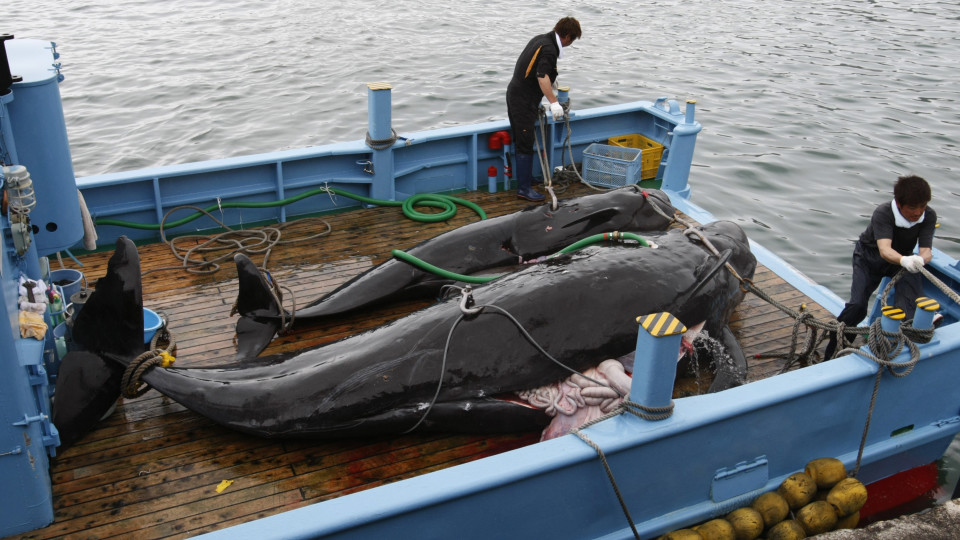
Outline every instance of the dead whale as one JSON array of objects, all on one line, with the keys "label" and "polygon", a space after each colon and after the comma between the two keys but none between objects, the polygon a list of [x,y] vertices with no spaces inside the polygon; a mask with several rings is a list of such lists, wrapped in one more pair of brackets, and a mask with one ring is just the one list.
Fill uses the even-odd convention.
[{"label": "dead whale", "polygon": [[[530,262],[540,257],[552,255],[576,241],[595,234],[613,231],[630,232],[663,231],[670,225],[675,211],[666,194],[660,191],[632,185],[617,190],[563,200],[555,211],[544,205],[532,206],[518,212],[469,224],[431,238],[408,250],[408,254],[453,273],[468,275],[500,267]],[[452,282],[399,260],[391,259],[352,279],[328,294],[297,309],[293,321],[299,322],[348,312],[406,298],[435,298],[442,286]],[[258,283],[242,282],[238,302],[238,359],[260,354],[280,328],[282,319],[291,320],[291,314],[282,311],[279,306],[245,301],[261,294]]]},{"label": "dead whale", "polygon": [[[153,368],[142,377],[146,383],[192,410],[230,428],[260,436],[330,438],[426,430],[437,431],[501,432],[541,429],[551,421],[542,410],[520,404],[517,398],[533,389],[565,380],[571,373],[592,370],[608,359],[629,355],[636,343],[637,315],[668,310],[689,327],[701,325],[712,335],[721,335],[733,311],[744,295],[737,278],[725,269],[728,263],[742,278],[752,278],[756,263],[742,229],[730,222],[714,222],[700,228],[717,252],[708,249],[699,237],[676,230],[649,236],[657,247],[594,246],[530,266],[472,290],[469,296],[448,299],[375,329],[317,348],[287,354],[250,358],[217,368]],[[89,301],[76,319],[81,330],[99,335],[120,331],[110,321],[111,313],[124,313],[136,294],[113,294]],[[107,340],[95,337],[82,341],[100,348],[83,353],[82,359],[99,358],[122,365],[130,361],[129,352]],[[128,239],[118,240],[118,266],[134,265],[136,249]],[[81,402],[63,403],[58,396],[55,404],[72,410],[90,406]],[[71,370],[69,354],[60,370]]]}]

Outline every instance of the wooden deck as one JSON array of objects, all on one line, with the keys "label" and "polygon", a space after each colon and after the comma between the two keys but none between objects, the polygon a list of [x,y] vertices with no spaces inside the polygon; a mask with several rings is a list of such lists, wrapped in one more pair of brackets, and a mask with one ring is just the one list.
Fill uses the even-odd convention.
[{"label": "wooden deck", "polygon": [[[228,431],[152,390],[138,399],[121,399],[116,412],[91,433],[51,461],[56,522],[21,538],[188,537],[502,452],[536,442],[539,432],[501,436],[413,435],[325,442],[263,439]],[[478,219],[466,209],[446,223],[426,224],[404,219],[399,208],[375,208],[327,216],[333,232],[325,238],[276,248],[268,261],[276,280],[294,289],[299,306],[386,259],[393,248],[406,249],[436,234]],[[227,316],[236,295],[236,272],[229,263],[216,276],[199,276],[172,269],[144,275],[144,306],[167,313],[178,347],[178,366],[205,366],[232,359],[235,318]],[[756,296],[747,295],[732,324],[751,363],[749,378],[753,380],[777,373],[784,360],[753,356],[787,352],[794,321]],[[299,349],[341,338],[398,316],[425,303],[412,303],[375,313],[350,317],[277,338],[266,353]],[[820,318],[830,315],[764,268],[759,268],[754,283],[795,310],[803,303]],[[478,192],[461,195],[481,205],[491,217],[511,212],[526,206],[511,193],[494,195]],[[139,247],[143,270],[180,264],[163,244]],[[111,252],[83,255],[84,272],[90,282],[103,275]],[[317,220],[297,222],[283,232],[285,240],[319,231]],[[589,190],[575,186],[564,197],[585,194]],[[218,494],[217,486],[225,480],[233,482]]]}]

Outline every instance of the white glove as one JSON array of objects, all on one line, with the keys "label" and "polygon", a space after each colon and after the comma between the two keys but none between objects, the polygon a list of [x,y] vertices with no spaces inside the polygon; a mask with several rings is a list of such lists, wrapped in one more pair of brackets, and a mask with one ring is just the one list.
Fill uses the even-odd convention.
[{"label": "white glove", "polygon": [[557,102],[553,102],[550,106],[550,111],[555,121],[558,121],[562,119],[564,115],[564,111],[561,105]]},{"label": "white glove", "polygon": [[924,265],[924,261],[922,257],[918,255],[911,255],[909,256],[902,256],[900,260],[900,265],[910,273],[915,273],[919,272]]}]

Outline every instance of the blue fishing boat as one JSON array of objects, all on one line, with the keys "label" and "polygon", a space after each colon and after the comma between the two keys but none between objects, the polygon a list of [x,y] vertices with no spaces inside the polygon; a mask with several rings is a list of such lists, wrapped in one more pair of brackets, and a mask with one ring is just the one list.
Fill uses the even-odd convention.
[{"label": "blue fishing boat", "polygon": [[[253,436],[229,433],[159,394],[139,400],[125,398],[97,437],[60,453],[60,431],[51,418],[64,351],[62,317],[73,314],[90,293],[81,282],[104,274],[110,250],[121,235],[138,242],[142,260],[163,235],[303,221],[306,217],[333,216],[346,226],[367,219],[352,238],[359,244],[384,217],[362,218],[384,204],[419,203],[449,208],[459,199],[511,202],[509,126],[504,120],[414,133],[396,133],[391,124],[391,84],[368,84],[369,122],[366,140],[75,179],[59,95],[59,56],[52,42],[2,37],[9,73],[0,70],[0,145],[6,201],[3,218],[2,298],[4,305],[0,399],[5,420],[0,428],[1,534],[46,537],[85,532],[97,536],[130,534],[150,528],[154,536],[317,538],[552,536],[567,538],[647,538],[721,518],[774,490],[816,458],[838,459],[871,493],[861,515],[879,514],[928,491],[936,481],[936,464],[960,428],[953,384],[960,374],[960,307],[956,304],[960,264],[938,250],[924,272],[926,301],[908,331],[894,314],[871,313],[871,341],[886,342],[821,363],[795,333],[822,330],[812,320],[828,321],[843,301],[758,244],[749,245],[759,266],[738,316],[742,325],[753,309],[781,322],[756,336],[743,329],[738,337],[750,364],[761,365],[758,355],[775,358],[747,375],[745,383],[712,393],[677,392],[674,365],[682,332],[638,323],[634,374],[644,383],[631,389],[630,401],[666,414],[632,414],[628,407],[570,434],[536,443],[539,434],[505,439],[469,438],[474,453],[429,461],[406,434],[402,447],[378,438],[378,472],[401,458],[417,462],[410,471],[385,479],[349,462],[336,473],[346,488],[305,497],[328,456],[354,453],[352,442],[317,452],[311,442],[267,443]],[[701,130],[693,102],[659,98],[585,110],[568,109],[565,121],[541,120],[541,176],[549,183],[556,166],[598,189],[637,185],[662,191],[688,223],[709,224],[714,216],[693,201],[690,179],[695,143]],[[190,362],[190,354],[231,356],[224,342],[203,341],[213,327],[177,322],[177,312],[200,320],[186,296],[203,288],[232,287],[207,277],[191,277],[184,290],[151,285],[145,276],[144,305],[167,314],[171,332],[179,327],[202,336],[180,342],[177,363]],[[66,278],[46,296],[61,299],[36,317],[24,317],[18,298],[38,282],[58,284],[57,273]],[[449,212],[433,230],[418,224],[417,236],[397,241],[409,245],[472,220]],[[138,498],[194,498],[177,513],[164,506],[137,503]],[[294,351],[312,345],[305,337],[280,336],[270,347]],[[173,440],[205,443],[176,454],[159,454]],[[93,483],[100,464],[116,459],[103,485]],[[343,252],[370,267],[373,259],[357,247]],[[185,207],[203,210],[173,222],[171,212]],[[108,484],[128,498],[105,499]],[[324,273],[328,260],[299,272]],[[222,449],[245,443],[242,456]],[[133,445],[129,432],[140,442],[162,441],[154,446]],[[157,419],[169,413],[175,420],[162,426]],[[303,484],[287,480],[307,470]],[[276,468],[260,467],[279,455]],[[666,314],[636,313],[667,321]],[[365,480],[350,484],[350,473]],[[935,313],[944,321],[933,329]]]}]

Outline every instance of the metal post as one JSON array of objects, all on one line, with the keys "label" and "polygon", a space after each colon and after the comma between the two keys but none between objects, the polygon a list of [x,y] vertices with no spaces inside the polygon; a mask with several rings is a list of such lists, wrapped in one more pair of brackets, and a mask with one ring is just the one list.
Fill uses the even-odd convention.
[{"label": "metal post", "polygon": [[648,407],[665,407],[671,404],[676,373],[678,353],[683,333],[686,332],[686,327],[670,313],[661,312],[638,317],[637,322],[642,326],[638,332],[631,395],[631,400]]},{"label": "metal post", "polygon": [[[703,127],[693,119],[696,100],[688,100],[686,106],[686,112],[683,123],[676,125],[673,130],[671,143],[661,189],[675,192],[686,198],[690,195],[690,187],[688,182],[697,135]],[[671,113],[679,114],[679,108],[673,100],[665,102]]]},{"label": "metal post", "polygon": [[388,82],[368,83],[368,137],[367,144],[372,148],[372,161],[373,179],[370,196],[377,199],[388,200],[395,200],[394,181],[394,167],[392,145],[389,141],[393,138],[391,93],[392,87]]},{"label": "metal post", "polygon": [[694,124],[695,106],[696,100],[691,99],[686,101],[685,119],[685,123],[690,124]]},{"label": "metal post", "polygon": [[[563,132],[566,128],[566,124],[563,120],[559,122],[553,122],[549,124],[549,131],[550,139],[549,143],[544,142],[548,152],[550,166],[555,169],[564,165],[558,156],[557,146],[553,141],[563,141]],[[566,108],[567,115],[571,114],[569,107],[569,86],[560,86],[557,90],[557,96],[558,102]],[[545,179],[553,176],[553,171],[542,171]]]}]

